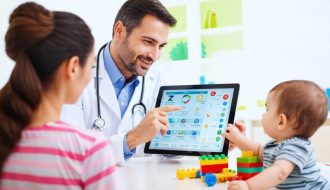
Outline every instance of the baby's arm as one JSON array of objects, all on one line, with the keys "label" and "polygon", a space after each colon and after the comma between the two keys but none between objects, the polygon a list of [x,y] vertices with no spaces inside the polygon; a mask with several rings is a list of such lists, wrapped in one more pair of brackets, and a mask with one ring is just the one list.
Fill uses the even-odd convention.
[{"label": "baby's arm", "polygon": [[262,172],[246,181],[234,181],[229,183],[228,186],[228,190],[263,190],[268,189],[272,187],[274,187],[284,181],[287,177],[293,170],[295,166],[292,162],[285,160],[278,160],[274,162],[274,164],[270,167],[269,167]]},{"label": "baby's arm", "polygon": [[261,144],[254,141],[244,136],[240,133],[239,129],[233,125],[232,124],[228,124],[227,131],[222,134],[224,137],[231,141],[241,150],[249,150],[253,151],[254,155],[257,155],[261,160],[263,159],[262,146]]}]

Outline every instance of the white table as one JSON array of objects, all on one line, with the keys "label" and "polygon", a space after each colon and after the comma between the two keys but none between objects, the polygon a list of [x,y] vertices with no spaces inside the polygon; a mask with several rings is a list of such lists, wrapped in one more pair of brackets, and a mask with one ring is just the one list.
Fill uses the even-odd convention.
[{"label": "white table", "polygon": [[[183,190],[206,189],[216,189],[218,190],[227,189],[226,183],[218,183],[212,187],[207,187],[206,184],[201,182],[200,179],[192,179],[178,180],[176,177],[176,170],[179,168],[199,168],[199,164],[198,157],[183,157],[179,159],[173,160],[165,160],[157,156],[153,156],[151,157],[136,157],[131,159],[123,165],[118,166],[117,171],[117,180],[116,187],[121,190],[164,190],[174,190],[178,189]],[[323,163],[321,166],[322,172],[330,181],[330,166],[325,166]]]}]

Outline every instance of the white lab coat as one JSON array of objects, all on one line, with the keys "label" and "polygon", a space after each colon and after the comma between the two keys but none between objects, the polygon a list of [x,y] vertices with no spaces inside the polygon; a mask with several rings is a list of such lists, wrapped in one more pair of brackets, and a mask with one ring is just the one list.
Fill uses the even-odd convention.
[{"label": "white lab coat", "polygon": [[[105,122],[104,134],[108,137],[113,148],[115,160],[119,163],[124,163],[123,144],[123,139],[127,132],[133,129],[132,112],[132,106],[139,102],[141,93],[142,77],[138,77],[140,84],[135,90],[128,107],[122,119],[119,105],[113,85],[105,69],[104,64],[103,56],[100,56],[99,71],[99,88],[100,100],[101,114]],[[96,78],[96,69],[94,69],[93,76],[90,82],[84,91],[79,101],[76,105],[65,105],[62,110],[61,117],[62,121],[69,123],[75,126],[82,126],[90,130],[97,116]],[[162,83],[158,72],[157,72],[151,67],[146,76],[145,77],[145,87],[143,99],[143,102],[148,110],[154,107],[157,97],[159,89]],[[137,146],[136,155],[143,154],[144,145]],[[134,116],[134,124],[137,125],[142,119],[142,115],[138,116]],[[104,55],[102,51],[100,55]]]}]

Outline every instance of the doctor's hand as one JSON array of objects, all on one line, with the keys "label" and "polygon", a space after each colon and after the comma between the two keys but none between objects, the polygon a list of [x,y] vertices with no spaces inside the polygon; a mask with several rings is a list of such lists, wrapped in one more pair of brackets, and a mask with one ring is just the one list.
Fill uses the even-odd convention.
[{"label": "doctor's hand", "polygon": [[137,146],[144,143],[148,142],[160,132],[163,136],[165,134],[168,128],[168,120],[167,113],[173,111],[177,111],[182,109],[182,107],[178,106],[163,106],[161,107],[155,108],[149,111],[144,118],[137,127],[127,133],[126,137],[126,141],[129,149],[131,150],[135,148]]}]

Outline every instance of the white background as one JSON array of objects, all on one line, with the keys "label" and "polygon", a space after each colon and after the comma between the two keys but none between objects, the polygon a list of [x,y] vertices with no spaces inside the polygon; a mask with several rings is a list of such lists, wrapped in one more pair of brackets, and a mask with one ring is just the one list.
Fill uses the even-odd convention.
[{"label": "white background", "polygon": [[[256,99],[265,99],[269,89],[281,81],[292,79],[302,79],[313,80],[324,88],[330,88],[330,79],[329,75],[330,65],[330,0],[242,0],[243,22],[242,27],[244,38],[244,46],[243,50],[221,53],[218,58],[203,60],[197,56],[199,49],[190,48],[189,61],[169,62],[159,62],[154,65],[162,72],[167,84],[198,84],[200,75],[205,74],[207,79],[219,83],[230,83],[237,82],[241,84],[241,88],[238,105],[244,105],[248,108],[242,114],[252,119],[260,119],[261,111],[256,105]],[[114,18],[123,0],[46,0],[38,0],[43,5],[50,10],[63,10],[75,13],[82,17],[91,28],[96,41],[95,47],[96,51],[103,44],[111,39]],[[2,87],[8,79],[14,64],[7,56],[5,52],[4,36],[8,26],[8,19],[10,14],[15,7],[25,1],[13,0],[0,0],[0,87]],[[198,32],[189,30],[199,24],[199,12],[198,5],[200,1],[178,0],[161,0],[167,6],[185,4],[189,7],[187,28],[189,40],[200,40]]]}]

